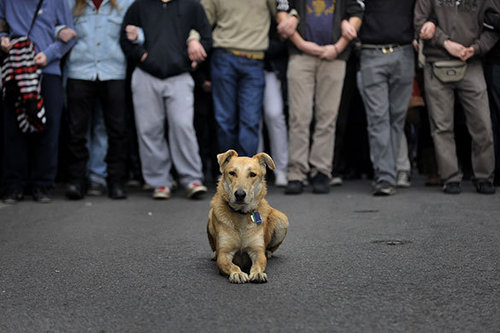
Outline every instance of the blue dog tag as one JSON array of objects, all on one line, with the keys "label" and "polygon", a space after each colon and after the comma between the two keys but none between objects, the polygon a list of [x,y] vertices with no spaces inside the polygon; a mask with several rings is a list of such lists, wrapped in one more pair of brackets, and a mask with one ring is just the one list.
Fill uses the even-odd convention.
[{"label": "blue dog tag", "polygon": [[251,215],[252,222],[253,221],[256,225],[260,225],[262,222],[261,216],[260,216],[259,212],[256,212]]}]

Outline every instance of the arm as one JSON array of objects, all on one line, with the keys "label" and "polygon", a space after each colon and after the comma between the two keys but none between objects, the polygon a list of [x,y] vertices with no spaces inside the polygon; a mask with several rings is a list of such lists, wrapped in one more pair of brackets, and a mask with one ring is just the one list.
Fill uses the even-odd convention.
[{"label": "arm", "polygon": [[[320,57],[321,59],[330,60],[336,59],[346,48],[350,44],[351,39],[347,38],[343,34],[336,43],[330,45],[326,45]],[[356,16],[352,16],[348,21],[344,20],[346,25],[353,28],[355,34],[354,38],[357,37],[357,32],[361,25],[361,18]]]},{"label": "arm", "polygon": [[[133,38],[135,29],[142,26],[142,23],[140,22],[139,11],[138,7],[141,2],[134,2],[128,9],[123,19],[120,37],[120,44],[123,51],[127,58],[135,62],[140,62],[144,61],[147,56],[147,51],[142,43],[138,43],[133,40],[128,39]],[[138,35],[139,34],[135,35],[137,41]]]},{"label": "arm", "polygon": [[[60,59],[69,51],[76,41],[73,39],[66,43],[60,40],[56,40],[52,43],[44,50],[38,53],[35,57],[35,62],[42,66],[48,65],[47,64]],[[56,26],[64,26],[68,28],[73,29],[73,18],[67,1],[61,1],[59,5],[55,7],[56,13]]]},{"label": "arm", "polygon": [[320,46],[317,44],[313,42],[305,41],[302,37],[298,32],[296,32],[290,37],[290,41],[294,43],[297,48],[303,52],[314,56],[320,56],[324,49],[324,47]]},{"label": "arm", "polygon": [[295,5],[295,1],[281,0],[276,0],[276,8],[277,12],[276,14],[277,30],[281,37],[286,39],[292,36],[296,30],[299,20],[298,22],[297,12],[293,9]]}]

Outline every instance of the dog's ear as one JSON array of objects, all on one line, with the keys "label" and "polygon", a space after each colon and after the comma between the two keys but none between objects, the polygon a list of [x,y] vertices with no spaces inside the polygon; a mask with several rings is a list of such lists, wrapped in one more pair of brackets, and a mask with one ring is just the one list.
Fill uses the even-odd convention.
[{"label": "dog's ear", "polygon": [[231,149],[223,153],[217,155],[218,165],[219,163],[221,173],[223,173],[223,170],[232,157],[237,157],[238,155],[236,151]]},{"label": "dog's ear", "polygon": [[265,153],[259,153],[255,155],[254,154],[253,158],[257,159],[261,165],[265,168],[266,166],[270,168],[268,169],[274,170],[275,168],[275,164],[271,157],[267,154]]}]

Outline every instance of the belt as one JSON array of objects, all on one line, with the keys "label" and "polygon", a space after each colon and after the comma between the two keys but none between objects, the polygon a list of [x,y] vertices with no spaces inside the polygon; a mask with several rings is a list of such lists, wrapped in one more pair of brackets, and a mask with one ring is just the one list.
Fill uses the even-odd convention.
[{"label": "belt", "polygon": [[260,60],[264,59],[264,57],[263,55],[259,55],[248,53],[238,51],[234,50],[230,50],[228,51],[237,56],[244,57],[249,59],[253,59]]},{"label": "belt", "polygon": [[389,53],[393,53],[395,50],[411,45],[409,44],[403,45],[397,44],[362,44],[361,47],[363,49],[376,50],[380,51],[385,54]]}]

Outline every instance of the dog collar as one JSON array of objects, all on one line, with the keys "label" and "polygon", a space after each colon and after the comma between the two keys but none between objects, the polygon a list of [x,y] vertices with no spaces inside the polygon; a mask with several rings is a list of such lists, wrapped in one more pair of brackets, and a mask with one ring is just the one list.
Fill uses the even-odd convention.
[{"label": "dog collar", "polygon": [[241,215],[246,215],[251,214],[250,219],[251,217],[252,223],[253,221],[256,225],[260,225],[262,223],[262,219],[260,213],[258,212],[248,213],[242,212],[244,211],[234,209],[227,201],[226,203],[227,205],[231,210],[232,211]]}]

